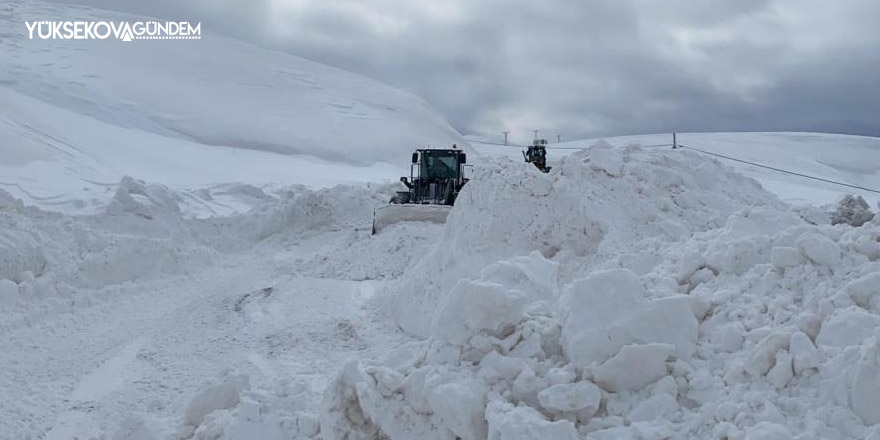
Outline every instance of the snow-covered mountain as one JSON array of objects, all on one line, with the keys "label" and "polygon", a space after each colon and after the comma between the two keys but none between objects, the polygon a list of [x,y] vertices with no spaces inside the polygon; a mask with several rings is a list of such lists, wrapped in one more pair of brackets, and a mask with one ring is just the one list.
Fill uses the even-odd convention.
[{"label": "snow-covered mountain", "polygon": [[201,40],[150,41],[82,40],[29,40],[25,20],[142,20],[146,18],[48,2],[12,0],[0,8],[0,186],[25,200],[55,209],[73,210],[106,202],[106,186],[117,184],[123,175],[188,188],[227,182],[301,184],[324,186],[348,182],[393,180],[402,175],[414,146],[462,143],[459,134],[420,98],[338,69],[218,35],[203,27]]}]

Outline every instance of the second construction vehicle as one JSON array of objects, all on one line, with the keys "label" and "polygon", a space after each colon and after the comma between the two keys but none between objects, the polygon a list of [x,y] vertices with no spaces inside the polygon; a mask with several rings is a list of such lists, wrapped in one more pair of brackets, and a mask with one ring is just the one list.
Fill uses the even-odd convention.
[{"label": "second construction vehicle", "polygon": [[547,139],[535,139],[532,145],[528,146],[527,151],[522,151],[525,162],[534,164],[538,169],[545,173],[550,171],[551,167],[547,166],[546,151]]}]

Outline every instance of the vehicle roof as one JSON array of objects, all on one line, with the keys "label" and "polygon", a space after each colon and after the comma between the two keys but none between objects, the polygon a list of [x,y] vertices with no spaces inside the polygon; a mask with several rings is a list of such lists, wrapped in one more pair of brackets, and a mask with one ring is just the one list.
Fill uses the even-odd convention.
[{"label": "vehicle roof", "polygon": [[460,149],[441,149],[426,148],[422,149],[418,149],[415,151],[420,152],[437,152],[454,153],[459,154],[457,153],[462,153],[464,152]]}]

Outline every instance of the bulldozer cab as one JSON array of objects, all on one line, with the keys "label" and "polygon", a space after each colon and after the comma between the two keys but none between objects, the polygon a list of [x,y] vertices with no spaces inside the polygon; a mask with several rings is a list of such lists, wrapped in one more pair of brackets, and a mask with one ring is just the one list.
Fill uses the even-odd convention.
[{"label": "bulldozer cab", "polygon": [[466,155],[460,150],[455,149],[447,150],[427,149],[418,150],[413,156],[414,164],[418,164],[418,176],[412,176],[414,180],[419,179],[428,181],[432,180],[449,179],[458,180],[462,178],[462,167],[466,162]]},{"label": "bulldozer cab", "polygon": [[539,145],[533,145],[528,148],[527,152],[528,162],[546,161],[546,147]]},{"label": "bulldozer cab", "polygon": [[452,205],[461,189],[467,181],[463,172],[466,162],[466,153],[453,147],[452,149],[420,149],[413,153],[410,178],[402,177],[401,182],[407,187],[407,191],[398,191],[390,203],[399,204],[419,204]]}]

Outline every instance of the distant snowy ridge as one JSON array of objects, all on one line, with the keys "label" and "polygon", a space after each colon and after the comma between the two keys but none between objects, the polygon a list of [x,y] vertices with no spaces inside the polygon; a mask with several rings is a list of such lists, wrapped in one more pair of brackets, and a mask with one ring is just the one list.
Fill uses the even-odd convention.
[{"label": "distant snowy ridge", "polygon": [[[817,133],[779,132],[755,133],[732,133],[678,133],[677,140],[681,144],[730,157],[780,169],[863,187],[880,191],[880,138],[873,137]],[[880,194],[813,180],[723,159],[718,160],[757,180],[768,190],[786,201],[797,204],[827,204],[836,202],[842,195],[851,193],[863,196],[874,208],[880,200]],[[672,134],[654,134],[650,135],[618,136],[603,138],[608,143],[618,146],[632,145],[655,146],[654,148],[671,148]],[[499,140],[489,140],[468,136],[469,140],[486,154],[521,159],[519,151],[523,148],[499,146]],[[596,138],[553,143],[548,146],[550,158],[558,158],[578,150],[588,148],[601,139]]]}]

